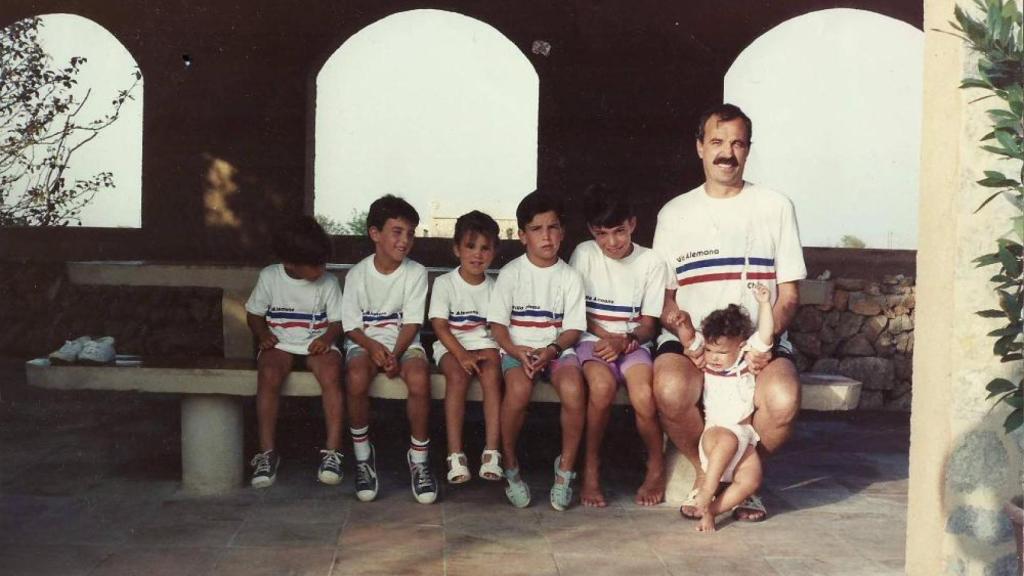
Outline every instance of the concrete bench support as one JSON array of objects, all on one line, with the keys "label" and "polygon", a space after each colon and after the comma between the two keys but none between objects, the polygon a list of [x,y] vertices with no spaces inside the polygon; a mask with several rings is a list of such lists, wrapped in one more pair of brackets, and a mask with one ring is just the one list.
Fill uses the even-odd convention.
[{"label": "concrete bench support", "polygon": [[181,397],[181,434],[182,484],[186,491],[202,494],[216,494],[230,491],[241,485],[244,471],[243,460],[243,418],[240,398],[223,395],[212,395],[200,394]]}]

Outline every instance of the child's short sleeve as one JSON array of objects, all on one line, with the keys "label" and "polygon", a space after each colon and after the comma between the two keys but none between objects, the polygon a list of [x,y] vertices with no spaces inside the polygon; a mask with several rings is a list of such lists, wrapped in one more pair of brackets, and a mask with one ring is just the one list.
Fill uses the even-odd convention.
[{"label": "child's short sleeve", "polygon": [[447,276],[440,276],[434,280],[429,303],[428,317],[432,319],[436,318],[448,320],[450,309],[451,296],[450,292],[451,284]]},{"label": "child's short sleeve", "polygon": [[491,295],[487,315],[487,322],[501,324],[505,326],[509,325],[515,285],[514,273],[511,272],[508,265],[500,271]]},{"label": "child's short sleeve", "polygon": [[272,302],[268,276],[268,272],[272,268],[265,268],[260,273],[256,284],[250,296],[245,305],[246,311],[257,316],[265,316],[270,307]]},{"label": "child's short sleeve", "polygon": [[326,300],[325,304],[328,321],[332,323],[341,321],[344,325],[343,318],[344,315],[342,302],[343,296],[340,284],[336,276],[332,274],[328,273],[326,285]]},{"label": "child's short sleeve", "polygon": [[574,269],[566,267],[566,284],[565,303],[562,330],[575,330],[586,331],[587,327],[585,307],[585,294],[582,276]]},{"label": "child's short sleeve", "polygon": [[426,310],[428,282],[427,273],[425,268],[421,266],[416,266],[411,271],[413,275],[410,280],[406,285],[406,291],[404,298],[402,312],[403,324],[423,324]]},{"label": "child's short sleeve", "polygon": [[341,319],[345,332],[363,329],[363,319],[362,308],[359,301],[359,290],[358,288],[362,281],[362,272],[357,264],[349,270],[345,277],[345,287],[343,291],[341,302]]}]

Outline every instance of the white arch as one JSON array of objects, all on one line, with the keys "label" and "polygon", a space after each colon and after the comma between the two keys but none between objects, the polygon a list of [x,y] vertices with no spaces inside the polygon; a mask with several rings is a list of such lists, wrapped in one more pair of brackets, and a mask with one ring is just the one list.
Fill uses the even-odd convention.
[{"label": "white arch", "polygon": [[[113,227],[141,227],[141,189],[142,157],[143,89],[141,81],[133,93],[134,98],[123,105],[118,120],[73,155],[67,174],[71,180],[105,171],[113,172],[114,188],[100,191],[81,213],[81,223],[86,226]],[[136,61],[116,37],[103,27],[90,19],[72,14],[57,13],[38,16],[42,23],[38,36],[39,44],[53,59],[55,67],[64,65],[74,56],[85,57],[88,61],[81,67],[75,92],[79,97],[91,90],[89,98],[78,117],[84,122],[101,117],[112,109],[110,104],[119,91],[130,87],[138,67]]]},{"label": "white arch", "polygon": [[836,246],[842,234],[856,235],[873,248],[916,248],[917,210],[921,116],[923,32],[905,23],[873,12],[849,9],[831,9],[811,13],[786,21],[758,38],[742,52],[725,76],[724,100],[739,105],[753,120],[753,142],[747,173],[748,180],[775,187],[790,196],[796,205],[803,243],[807,246]]},{"label": "white arch", "polygon": [[456,216],[472,209],[482,209],[496,218],[512,214],[520,198],[536,187],[537,145],[538,77],[529,60],[509,39],[487,24],[451,11],[415,10],[389,15],[354,34],[327,61],[317,76],[315,182],[315,212],[346,221],[353,210],[364,211],[372,200],[388,192],[405,197],[419,210],[422,230],[428,227],[432,211],[441,216]]}]

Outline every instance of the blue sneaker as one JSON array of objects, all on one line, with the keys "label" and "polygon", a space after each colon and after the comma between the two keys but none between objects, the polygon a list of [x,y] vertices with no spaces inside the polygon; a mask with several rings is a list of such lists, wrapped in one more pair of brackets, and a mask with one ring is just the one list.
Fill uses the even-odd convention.
[{"label": "blue sneaker", "polygon": [[276,478],[276,473],[280,463],[280,459],[276,451],[272,450],[267,450],[269,451],[258,453],[254,456],[250,463],[254,468],[253,474],[251,480],[251,486],[255,488],[266,488],[272,485]]},{"label": "blue sneaker", "polygon": [[372,501],[377,497],[379,489],[379,481],[375,464],[375,449],[372,443],[370,445],[370,455],[367,460],[356,460],[356,476],[355,481],[357,498],[361,501],[366,502]]}]

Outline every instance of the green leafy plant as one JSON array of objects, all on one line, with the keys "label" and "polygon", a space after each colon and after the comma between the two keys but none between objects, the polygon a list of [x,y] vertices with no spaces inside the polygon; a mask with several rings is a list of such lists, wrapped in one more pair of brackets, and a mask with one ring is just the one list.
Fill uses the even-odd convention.
[{"label": "green leafy plant", "polygon": [[[975,18],[957,5],[954,13],[956,22],[951,23],[970,49],[978,54],[977,76],[965,78],[960,87],[964,89],[979,89],[990,93],[971,103],[997,97],[997,105],[985,111],[992,124],[992,130],[982,138],[981,148],[998,157],[1001,163],[1017,164],[1016,171],[986,170],[984,178],[976,182],[986,191],[987,196],[974,212],[980,211],[997,198],[1005,198],[1012,205],[1011,229],[994,238],[994,251],[974,259],[978,269],[998,265],[998,273],[991,277],[999,307],[976,312],[983,317],[1003,320],[1005,325],[987,334],[995,339],[993,350],[1002,363],[1021,362],[1024,349],[1024,324],[1022,320],[1022,307],[1024,260],[1024,142],[1024,40],[1022,36],[1022,13],[1015,0],[974,0],[981,16]],[[1003,425],[1008,434],[1024,425],[1024,376],[1016,382],[1003,378],[995,378],[987,384],[988,398],[1012,407]]]}]

